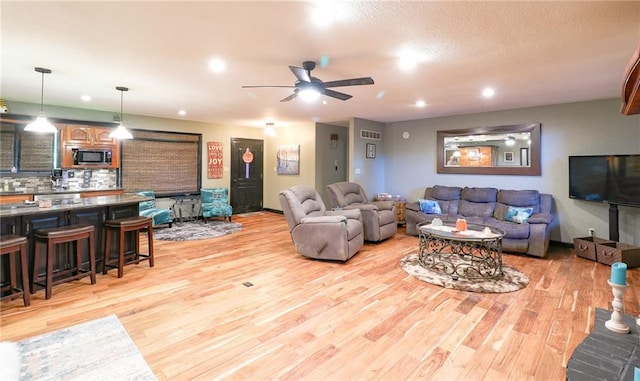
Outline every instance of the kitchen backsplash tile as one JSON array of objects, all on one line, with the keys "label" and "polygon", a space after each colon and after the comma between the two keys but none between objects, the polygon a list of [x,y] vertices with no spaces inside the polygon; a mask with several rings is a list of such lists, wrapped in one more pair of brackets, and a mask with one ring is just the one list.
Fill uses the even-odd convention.
[{"label": "kitchen backsplash tile", "polygon": [[[68,175],[68,190],[95,189],[109,189],[117,187],[117,172],[113,169],[63,169]],[[51,182],[50,176],[12,175],[14,176],[0,176],[0,184],[4,185],[6,180],[8,187],[7,191],[13,191],[25,189],[34,189],[51,188]],[[86,182],[85,180],[85,173],[91,172],[91,173]]]}]

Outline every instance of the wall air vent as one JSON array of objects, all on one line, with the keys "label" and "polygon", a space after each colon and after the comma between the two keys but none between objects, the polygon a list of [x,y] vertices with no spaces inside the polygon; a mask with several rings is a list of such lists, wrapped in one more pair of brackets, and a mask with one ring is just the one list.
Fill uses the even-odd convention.
[{"label": "wall air vent", "polygon": [[376,131],[366,130],[360,130],[360,136],[362,139],[377,140],[381,140],[381,133]]}]

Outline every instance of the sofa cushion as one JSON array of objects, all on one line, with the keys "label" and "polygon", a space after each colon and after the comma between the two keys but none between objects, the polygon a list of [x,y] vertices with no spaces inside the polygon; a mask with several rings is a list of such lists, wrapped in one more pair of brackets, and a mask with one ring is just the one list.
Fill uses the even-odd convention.
[{"label": "sofa cushion", "polygon": [[461,193],[461,199],[473,202],[479,203],[496,202],[498,190],[495,188],[471,187],[465,187]]},{"label": "sofa cushion", "polygon": [[505,218],[506,221],[514,222],[519,224],[526,223],[528,219],[533,213],[533,208],[529,207],[514,207],[510,206],[507,211]]},{"label": "sofa cushion", "polygon": [[531,215],[531,217],[526,221],[530,224],[550,224],[553,222],[554,218],[555,217],[551,214],[545,213],[535,213]]},{"label": "sofa cushion", "polygon": [[536,190],[499,190],[497,197],[497,201],[504,204],[511,206],[520,207],[532,207],[534,213],[540,213],[540,201],[539,192]]},{"label": "sofa cushion", "polygon": [[420,199],[418,200],[420,207],[420,211],[427,214],[442,214],[442,211],[438,202],[434,200]]},{"label": "sofa cushion", "polygon": [[473,202],[465,200],[460,200],[459,202],[458,213],[463,216],[469,216],[490,217],[494,214],[495,202]]},{"label": "sofa cushion", "polygon": [[397,226],[397,215],[394,211],[390,210],[382,210],[377,212],[379,222],[379,226],[383,226],[389,224],[396,224]]},{"label": "sofa cushion", "polygon": [[494,227],[498,228],[505,231],[504,239],[529,239],[530,225],[526,223],[522,224],[511,222],[505,221],[501,221],[494,218],[488,218],[485,222],[485,224]]},{"label": "sofa cushion", "polygon": [[493,217],[498,220],[505,221],[506,219],[506,215],[509,207],[510,206],[499,202],[497,202],[494,210]]},{"label": "sofa cushion", "polygon": [[452,187],[435,185],[431,191],[431,197],[438,200],[443,200],[447,201],[452,200],[456,200],[460,199],[460,195],[462,190],[460,187]]}]

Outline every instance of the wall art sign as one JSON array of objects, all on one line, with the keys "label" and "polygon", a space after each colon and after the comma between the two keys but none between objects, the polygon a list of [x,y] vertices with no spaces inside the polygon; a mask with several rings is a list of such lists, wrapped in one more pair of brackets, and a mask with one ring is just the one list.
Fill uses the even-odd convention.
[{"label": "wall art sign", "polygon": [[208,179],[218,179],[223,177],[223,147],[221,142],[207,142],[208,165]]},{"label": "wall art sign", "polygon": [[278,145],[277,148],[277,174],[294,175],[299,173],[299,172],[300,145]]}]

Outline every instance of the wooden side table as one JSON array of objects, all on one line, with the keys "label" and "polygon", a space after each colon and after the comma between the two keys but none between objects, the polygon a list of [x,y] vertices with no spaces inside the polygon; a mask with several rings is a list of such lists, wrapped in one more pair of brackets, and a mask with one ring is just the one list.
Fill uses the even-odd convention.
[{"label": "wooden side table", "polygon": [[398,225],[406,225],[405,212],[406,199],[402,197],[395,197],[394,199]]}]

